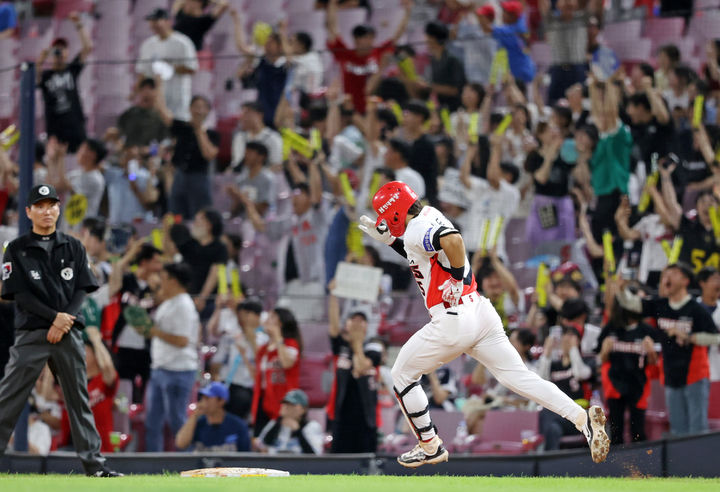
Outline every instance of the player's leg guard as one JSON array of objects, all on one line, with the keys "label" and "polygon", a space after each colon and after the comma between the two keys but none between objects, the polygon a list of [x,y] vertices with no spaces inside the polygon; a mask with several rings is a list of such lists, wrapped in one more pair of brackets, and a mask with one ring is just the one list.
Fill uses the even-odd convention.
[{"label": "player's leg guard", "polygon": [[436,434],[436,429],[431,420],[429,410],[429,403],[426,395],[417,381],[400,390],[394,386],[394,391],[402,412],[419,441],[430,441]]}]

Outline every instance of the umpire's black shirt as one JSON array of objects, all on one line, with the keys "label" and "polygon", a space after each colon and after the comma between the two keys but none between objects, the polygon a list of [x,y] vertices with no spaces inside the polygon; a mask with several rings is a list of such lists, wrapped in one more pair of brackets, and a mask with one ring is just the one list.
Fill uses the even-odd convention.
[{"label": "umpire's black shirt", "polygon": [[[93,292],[98,288],[98,284],[88,264],[86,251],[79,240],[58,231],[48,236],[41,236],[31,232],[17,238],[8,244],[3,260],[2,271],[3,284],[1,297],[6,300],[15,300],[18,294],[34,296],[34,302],[38,302],[55,312],[64,312],[77,316],[74,326],[84,328],[84,320],[76,301],[78,293]],[[17,303],[15,326],[17,330],[49,329],[54,318],[48,321],[48,313],[44,316]],[[51,243],[51,247],[47,248],[47,243]]]}]

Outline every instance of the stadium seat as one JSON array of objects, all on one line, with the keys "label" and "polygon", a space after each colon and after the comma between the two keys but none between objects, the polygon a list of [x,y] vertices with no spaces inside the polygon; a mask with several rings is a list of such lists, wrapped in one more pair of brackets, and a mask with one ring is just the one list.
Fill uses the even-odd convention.
[{"label": "stadium seat", "polygon": [[652,51],[652,43],[650,39],[642,38],[635,38],[631,41],[627,40],[612,46],[618,58],[621,62],[628,63],[648,61],[650,59]]},{"label": "stadium seat", "polygon": [[633,44],[641,37],[642,25],[642,20],[638,19],[631,20],[622,22],[610,23],[604,26],[603,31],[603,37],[609,46],[617,52],[617,48],[627,44]]},{"label": "stadium seat", "polygon": [[720,381],[712,381],[710,387],[708,415],[710,430],[720,430]]},{"label": "stadium seat", "polygon": [[130,12],[131,0],[96,0],[95,12],[101,17],[99,18],[107,17],[111,19],[118,20],[123,17],[127,17]]},{"label": "stadium seat", "polygon": [[314,13],[315,4],[315,0],[290,0],[287,5],[286,9],[288,12],[289,20],[293,18],[295,14],[300,14],[295,16],[307,16],[309,14]]},{"label": "stadium seat", "polygon": [[93,0],[63,0],[55,3],[54,18],[63,19],[67,18],[70,13],[75,12],[91,12],[94,3]]},{"label": "stadium seat", "polygon": [[301,331],[303,340],[304,348],[307,352],[326,354],[330,352],[330,344],[328,332],[328,323],[325,322],[317,323],[306,322],[301,324]]},{"label": "stadium seat", "polygon": [[665,18],[655,18],[647,19],[645,23],[643,36],[650,39],[652,43],[652,51],[654,55],[661,45],[668,43],[676,44],[682,37],[685,26],[685,19],[681,17],[667,17]]},{"label": "stadium seat", "polygon": [[657,378],[651,381],[651,387],[646,414],[646,433],[648,440],[657,440],[662,438],[664,434],[668,432],[669,428],[669,424],[666,404],[664,387]]},{"label": "stadium seat", "polygon": [[304,354],[300,363],[300,380],[299,384],[301,389],[306,392],[310,403],[310,407],[316,408],[325,406],[328,400],[329,392],[324,388],[323,381],[328,379],[326,375],[331,373],[330,357],[326,354]]},{"label": "stadium seat", "polygon": [[688,30],[688,35],[694,38],[698,44],[702,46],[709,40],[717,38],[720,38],[720,11],[715,10],[711,11],[697,11],[690,21],[690,24]]}]

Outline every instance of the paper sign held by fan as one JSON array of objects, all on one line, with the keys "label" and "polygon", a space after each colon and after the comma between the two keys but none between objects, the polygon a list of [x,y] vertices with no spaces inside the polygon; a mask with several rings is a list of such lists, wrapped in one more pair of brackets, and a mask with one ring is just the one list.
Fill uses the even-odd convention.
[{"label": "paper sign held by fan", "polygon": [[377,301],[383,269],[345,262],[339,263],[336,271],[335,280],[336,284],[332,294],[339,297],[369,302],[373,302]]}]

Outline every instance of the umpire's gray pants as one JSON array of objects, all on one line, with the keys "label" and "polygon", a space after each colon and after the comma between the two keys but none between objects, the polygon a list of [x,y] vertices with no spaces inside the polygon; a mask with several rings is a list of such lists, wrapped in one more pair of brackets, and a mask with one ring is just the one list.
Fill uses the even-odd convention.
[{"label": "umpire's gray pants", "polygon": [[48,330],[17,330],[15,343],[10,352],[10,359],[6,367],[4,378],[0,382],[0,456],[4,453],[16,422],[46,362],[59,380],[68,414],[74,446],[87,473],[94,473],[104,467],[105,458],[100,454],[101,442],[88,401],[87,380],[84,345],[80,331],[74,328],[56,344],[50,344],[46,339]]}]

